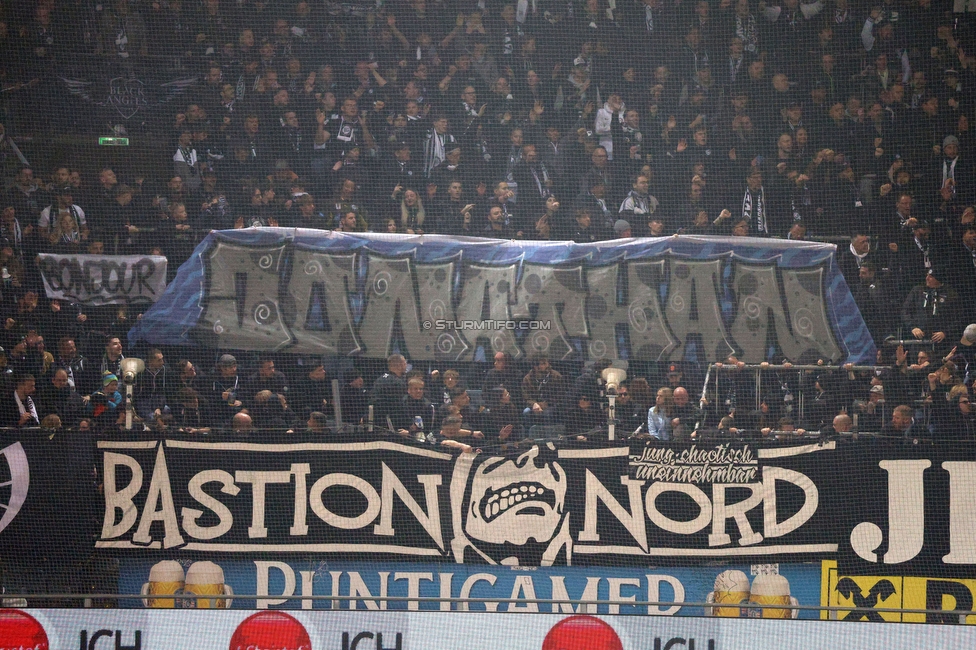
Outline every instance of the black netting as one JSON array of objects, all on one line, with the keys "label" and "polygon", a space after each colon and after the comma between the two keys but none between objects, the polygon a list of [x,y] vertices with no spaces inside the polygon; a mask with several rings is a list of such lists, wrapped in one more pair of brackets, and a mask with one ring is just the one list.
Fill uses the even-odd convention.
[{"label": "black netting", "polygon": [[[106,467],[119,490],[145,471],[136,503],[140,519],[166,441],[255,444],[241,467],[224,458],[210,482],[267,470],[287,473],[299,491],[297,465],[263,465],[261,454],[282,443],[393,443],[434,455],[476,451],[508,460],[542,449],[592,450],[628,439],[637,457],[643,445],[788,445],[813,439],[931,447],[976,439],[969,401],[976,347],[976,169],[973,132],[976,62],[972,1],[786,2],[644,0],[323,2],[40,1],[0,4],[0,322],[0,455],[0,555],[5,593],[106,594],[122,588],[117,557],[170,558],[187,542],[169,545],[164,501],[158,523],[127,523],[124,506],[106,507]],[[312,282],[308,301],[286,288],[301,271],[295,247],[276,259],[244,247],[270,242],[257,230],[231,240],[254,269],[274,268],[286,338],[222,338],[234,324],[188,321],[182,334],[129,333],[185,262],[184,287],[197,271],[241,325],[273,306],[244,299],[259,271],[225,277],[217,293],[214,231],[265,227],[517,240],[532,248],[547,240],[586,243],[679,235],[719,236],[733,249],[713,270],[688,271],[669,261],[617,272],[597,301],[595,267],[530,277],[527,264],[465,299],[467,313],[496,319],[492,290],[505,295],[514,321],[555,325],[545,343],[518,328],[502,345],[491,335],[449,335],[471,349],[456,357],[416,347],[405,294],[429,300],[409,252],[366,236],[372,260],[350,243],[329,251],[348,254],[340,299],[326,280]],[[461,239],[449,258],[447,318],[461,310],[459,286],[473,287],[465,247],[484,246]],[[321,521],[354,521],[374,503],[339,482]],[[837,243],[836,255],[792,261],[805,248],[790,243],[764,258],[774,239]],[[686,524],[695,517],[687,494],[672,494],[658,504],[665,516]],[[184,493],[211,459],[185,452],[187,466],[170,470]],[[391,286],[405,276],[383,320],[363,315],[368,302]],[[756,265],[773,259],[823,275],[763,276]],[[221,527],[218,509],[192,520],[177,495],[179,526]],[[291,511],[267,515],[272,537],[302,527]],[[363,469],[379,487],[388,459],[362,458]],[[367,269],[385,253],[411,262],[384,266],[385,280]],[[491,562],[506,560],[506,540],[480,556]],[[194,497],[214,502],[222,491],[205,482]],[[591,327],[613,317],[598,351]],[[748,350],[720,344],[758,331]],[[538,549],[528,562],[570,563]],[[660,340],[636,336],[661,319]],[[201,298],[180,308],[205,313],[212,305]],[[261,537],[253,523],[232,545]],[[687,239],[707,258],[712,240]],[[340,471],[332,459],[308,478]],[[515,296],[527,292],[552,292],[537,302]],[[146,318],[160,324],[172,314],[158,309]],[[254,542],[254,558],[278,551]],[[639,283],[647,301],[634,314]],[[333,336],[345,310],[350,327]],[[447,485],[449,469],[429,469]],[[544,490],[525,480],[523,494]],[[787,489],[780,502],[802,500]]]}]

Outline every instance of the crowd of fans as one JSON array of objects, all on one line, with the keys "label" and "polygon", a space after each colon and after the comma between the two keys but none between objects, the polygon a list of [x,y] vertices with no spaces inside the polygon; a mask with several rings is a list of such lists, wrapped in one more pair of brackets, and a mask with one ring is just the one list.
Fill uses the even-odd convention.
[{"label": "crowd of fans", "polygon": [[[349,441],[376,437],[452,446],[467,450],[488,445],[501,448],[540,438],[606,442],[610,391],[602,378],[610,360],[589,362],[557,361],[558,371],[544,354],[517,361],[498,351],[490,364],[469,363],[441,369],[431,364],[414,366],[397,353],[387,359],[385,373],[371,364],[266,355],[240,365],[233,354],[223,354],[206,370],[186,358],[170,363],[162,350],[154,348],[145,353],[146,370],[134,381],[131,407],[135,430],[238,437],[309,435]],[[649,364],[630,370],[635,376],[615,387],[615,439],[650,438],[688,442],[709,439],[773,439],[853,433],[872,433],[926,441],[976,440],[976,424],[969,406],[969,391],[976,376],[976,327],[973,323],[944,355],[925,345],[910,353],[904,344],[880,350],[876,366],[803,366],[759,364],[748,368],[734,356],[715,366],[703,382],[702,368],[689,364]],[[45,350],[43,338],[34,327],[7,352],[0,350],[0,427],[67,427],[118,433],[125,425],[127,404],[120,390],[125,354],[119,337],[109,337],[99,357],[88,358],[80,352],[75,335],[62,336],[55,355]]]},{"label": "crowd of fans", "polygon": [[[838,263],[877,343],[892,335],[929,342],[928,353],[957,364],[940,374],[968,381],[968,363],[955,344],[976,312],[976,147],[970,127],[976,94],[976,24],[965,3],[936,0],[881,0],[870,8],[838,0],[755,2],[748,0],[618,0],[487,2],[268,3],[261,1],[66,2],[39,0],[28,7],[0,4],[0,100],[11,115],[70,105],[66,93],[36,94],[33,88],[56,86],[58,69],[77,56],[123,77],[136,68],[198,76],[153,128],[172,143],[154,178],[91,166],[90,158],[53,160],[48,169],[20,166],[0,197],[0,243],[6,368],[18,372],[10,424],[43,419],[49,404],[67,422],[89,417],[113,420],[119,407],[117,360],[131,317],[127,309],[84,308],[38,297],[37,251],[166,255],[171,275],[210,230],[264,226],[585,242],[673,233],[838,240]],[[159,350],[146,354],[151,369],[138,381],[140,416],[148,422],[163,413],[192,429],[261,423],[292,429],[324,408],[318,380],[301,369],[301,390],[283,391],[284,378],[269,358],[245,377],[224,357],[194,381],[191,361],[168,366]],[[516,381],[502,394],[485,385],[481,409],[505,412],[513,428],[525,434],[545,402]],[[596,401],[567,391],[558,421],[604,422]],[[895,370],[884,386],[906,407],[936,391],[894,388],[913,372]],[[43,412],[24,414],[26,376],[35,378]],[[435,421],[455,422],[437,411],[459,395],[433,396]],[[492,426],[466,421],[463,406],[460,428],[473,431]],[[665,425],[644,413],[648,434]],[[856,391],[869,405],[879,392]],[[76,370],[82,352],[96,361]],[[413,426],[390,418],[395,433]],[[825,409],[832,415],[854,402]]]}]

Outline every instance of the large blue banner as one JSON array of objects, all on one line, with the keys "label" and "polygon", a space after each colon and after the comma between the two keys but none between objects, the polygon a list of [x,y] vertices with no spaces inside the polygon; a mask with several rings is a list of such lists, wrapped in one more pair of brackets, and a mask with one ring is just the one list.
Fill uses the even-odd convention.
[{"label": "large blue banner", "polygon": [[[150,597],[161,593],[157,584],[163,571],[184,571],[183,592],[190,574],[189,593],[198,594],[196,574],[207,573],[207,584],[224,586],[213,590],[224,594],[217,606],[240,608],[324,609],[533,612],[747,617],[750,611],[737,605],[750,600],[752,585],[776,584],[785,604],[812,605],[820,604],[821,564],[742,564],[708,567],[557,567],[483,566],[405,563],[340,563],[277,558],[260,560],[181,561],[122,560],[120,567],[119,593],[148,595],[145,600],[123,600],[126,607],[195,607],[193,600]],[[801,618],[819,618],[818,610],[781,610],[783,614]],[[538,600],[603,601],[584,604],[532,602]],[[477,600],[469,603],[439,601],[452,598]],[[234,598],[234,594],[259,595],[265,598]],[[408,598],[431,599],[412,603]],[[705,602],[724,606],[700,606]],[[385,601],[381,598],[405,599]]]},{"label": "large blue banner", "polygon": [[384,357],[396,350],[414,360],[466,361],[474,359],[477,352],[509,351],[514,358],[540,351],[555,359],[582,358],[718,361],[735,352],[745,362],[758,362],[778,353],[793,361],[870,362],[875,358],[874,344],[835,261],[835,245],[764,239],[680,236],[583,244],[567,242],[522,242],[424,235],[348,234],[314,230],[269,228],[213,232],[202,242],[157,303],[129,334],[132,343],[199,344],[218,348]]}]

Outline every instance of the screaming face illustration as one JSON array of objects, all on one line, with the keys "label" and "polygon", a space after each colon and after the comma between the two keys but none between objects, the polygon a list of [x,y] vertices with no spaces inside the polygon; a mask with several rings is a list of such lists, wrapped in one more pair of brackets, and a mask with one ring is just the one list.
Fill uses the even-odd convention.
[{"label": "screaming face illustration", "polygon": [[456,536],[452,543],[455,561],[463,563],[465,550],[471,549],[483,560],[493,564],[532,564],[551,565],[562,549],[566,549],[566,563],[570,564],[572,543],[565,503],[567,488],[567,474],[557,461],[553,445],[534,446],[516,457],[491,456],[481,461],[470,455],[462,455],[456,463],[451,486],[452,514]]},{"label": "screaming face illustration", "polygon": [[478,467],[474,475],[468,509],[465,530],[472,538],[491,543],[510,543],[521,545],[532,539],[538,542],[546,542],[552,539],[563,515],[566,490],[566,474],[557,462],[537,463],[539,448],[533,447],[513,460],[499,457],[489,458]]}]

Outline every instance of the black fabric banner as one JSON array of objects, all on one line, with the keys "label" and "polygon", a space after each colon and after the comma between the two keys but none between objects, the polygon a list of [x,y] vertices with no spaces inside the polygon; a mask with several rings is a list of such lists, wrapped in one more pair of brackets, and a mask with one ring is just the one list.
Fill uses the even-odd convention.
[{"label": "black fabric banner", "polygon": [[3,561],[52,562],[79,561],[89,556],[99,513],[99,497],[96,484],[94,447],[92,439],[83,432],[60,431],[56,434],[48,431],[0,431],[0,557]]},{"label": "black fabric banner", "polygon": [[217,439],[99,439],[93,459],[84,438],[63,435],[6,438],[0,451],[0,552],[47,553],[58,557],[99,552],[157,559],[198,554],[240,557],[287,555],[351,561],[381,560],[534,565],[641,565],[735,561],[769,562],[837,559],[844,573],[970,577],[976,566],[976,450],[964,446],[911,446],[893,442],[817,443],[782,446],[702,442],[692,445],[651,442],[607,447],[540,444],[508,453],[454,454],[444,448],[380,441],[350,443],[229,441]]},{"label": "black fabric banner", "polygon": [[976,453],[967,448],[920,448],[891,443],[837,444],[833,442],[779,446],[645,443],[607,448],[538,445],[506,455],[491,453],[454,455],[438,449],[383,441],[350,444],[103,440],[98,444],[105,482],[105,512],[97,548],[157,556],[168,552],[325,554],[351,559],[409,559],[530,565],[643,564],[748,559],[765,562],[838,558],[846,569],[895,566],[899,572],[935,575],[971,572],[976,564],[976,514],[972,497],[976,483]]}]

